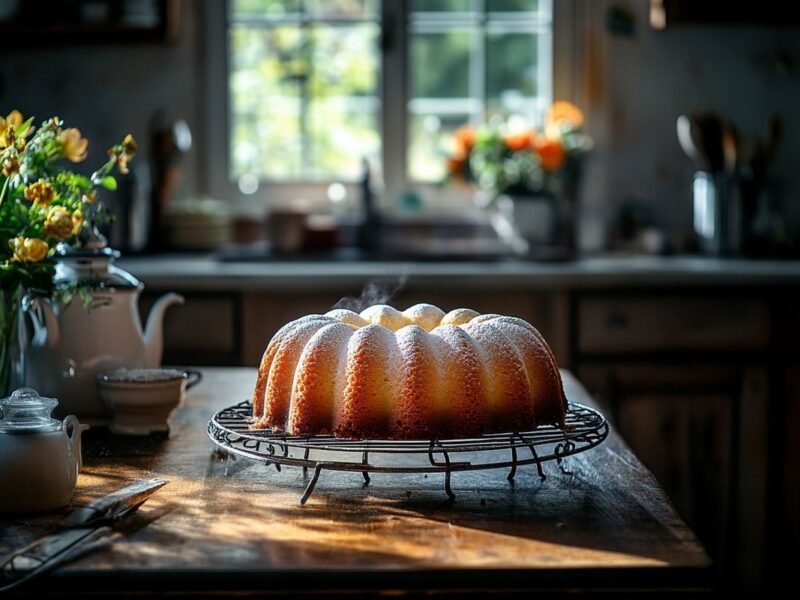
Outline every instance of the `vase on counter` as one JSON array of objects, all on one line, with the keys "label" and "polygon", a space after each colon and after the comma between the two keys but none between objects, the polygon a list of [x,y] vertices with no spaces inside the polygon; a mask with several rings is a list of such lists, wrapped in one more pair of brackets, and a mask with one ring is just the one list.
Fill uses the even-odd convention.
[{"label": "vase on counter", "polygon": [[575,226],[577,213],[573,194],[554,193],[550,190],[539,190],[509,189],[502,193],[497,193],[487,190],[479,190],[474,197],[475,204],[487,212],[490,221],[498,236],[508,244],[516,254],[536,259],[566,259],[574,257],[575,249]]},{"label": "vase on counter", "polygon": [[0,289],[0,397],[5,397],[22,384],[22,346],[20,336],[20,321],[21,317],[20,308],[21,290],[18,286],[12,289]]}]

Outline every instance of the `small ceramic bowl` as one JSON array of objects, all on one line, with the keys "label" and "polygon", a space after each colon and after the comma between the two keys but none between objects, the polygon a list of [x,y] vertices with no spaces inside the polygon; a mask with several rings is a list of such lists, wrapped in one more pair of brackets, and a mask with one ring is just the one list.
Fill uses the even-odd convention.
[{"label": "small ceramic bowl", "polygon": [[97,382],[100,398],[112,412],[112,421],[109,427],[113,433],[131,435],[147,435],[152,433],[169,431],[168,419],[173,410],[183,402],[185,391],[195,386],[203,378],[199,371],[156,368],[146,368],[128,369],[122,368],[111,372],[102,373],[97,376]]}]

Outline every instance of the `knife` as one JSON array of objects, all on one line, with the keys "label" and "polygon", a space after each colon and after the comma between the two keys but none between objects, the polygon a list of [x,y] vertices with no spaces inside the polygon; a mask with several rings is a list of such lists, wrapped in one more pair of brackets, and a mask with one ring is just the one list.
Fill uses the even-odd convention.
[{"label": "knife", "polygon": [[96,500],[85,506],[77,508],[70,513],[57,531],[13,552],[7,558],[0,561],[0,592],[7,591],[101,544],[113,531],[110,525],[134,511],[168,481],[160,479],[146,479],[138,482]]}]

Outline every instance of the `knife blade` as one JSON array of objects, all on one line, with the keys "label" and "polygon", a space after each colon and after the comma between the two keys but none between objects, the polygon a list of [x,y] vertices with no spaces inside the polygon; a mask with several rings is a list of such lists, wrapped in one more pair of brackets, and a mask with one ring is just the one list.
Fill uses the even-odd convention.
[{"label": "knife blade", "polygon": [[113,521],[124,516],[147,500],[153,493],[165,485],[168,481],[160,479],[147,479],[133,484],[94,501],[84,507],[80,507],[71,512],[63,523],[63,527],[84,527]]},{"label": "knife blade", "polygon": [[76,509],[70,513],[57,531],[14,551],[6,558],[0,561],[0,592],[6,591],[75,557],[84,550],[107,539],[114,532],[110,525],[134,511],[168,481],[160,479],[148,479],[135,483]]}]

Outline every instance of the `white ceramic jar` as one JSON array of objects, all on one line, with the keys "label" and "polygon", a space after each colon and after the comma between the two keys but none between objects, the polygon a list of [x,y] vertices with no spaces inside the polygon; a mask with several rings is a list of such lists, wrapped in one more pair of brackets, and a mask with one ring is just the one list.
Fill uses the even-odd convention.
[{"label": "white ceramic jar", "polygon": [[7,398],[0,400],[2,415],[0,422],[0,512],[29,513],[55,509],[68,504],[74,491],[81,466],[81,432],[87,427],[79,423],[76,417],[71,415],[60,421],[50,417],[51,411],[59,404],[57,400],[40,396],[36,391],[30,388],[19,388]]}]

